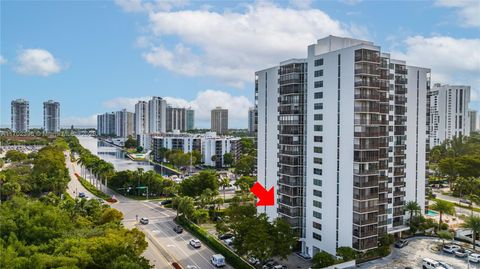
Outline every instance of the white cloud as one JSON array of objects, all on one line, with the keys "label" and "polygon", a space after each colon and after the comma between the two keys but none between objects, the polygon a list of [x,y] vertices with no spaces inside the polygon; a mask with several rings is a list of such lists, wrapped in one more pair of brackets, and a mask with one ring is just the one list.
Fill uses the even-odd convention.
[{"label": "white cloud", "polygon": [[312,1],[313,0],[290,0],[289,2],[291,6],[301,9],[307,9],[311,7]]},{"label": "white cloud", "polygon": [[437,0],[436,5],[444,7],[454,8],[457,9],[458,16],[460,16],[461,24],[467,27],[480,27],[480,2],[477,0]]},{"label": "white cloud", "polygon": [[[248,108],[252,106],[252,103],[244,96],[234,96],[226,92],[218,90],[207,89],[203,91],[198,92],[196,98],[192,100],[188,100],[174,97],[164,97],[169,105],[176,107],[180,107],[191,108],[195,110],[195,116],[196,126],[203,128],[208,128],[210,125],[210,114],[212,109],[218,106],[229,109],[229,119],[232,127],[246,128],[246,125],[248,113]],[[134,105],[140,100],[147,100],[152,97],[119,97],[107,101],[103,103],[104,106],[112,110],[122,109],[125,108],[130,111],[134,111]]]},{"label": "white cloud", "polygon": [[115,3],[121,7],[124,11],[129,12],[150,12],[162,10],[165,11],[169,11],[173,9],[173,8],[186,6],[189,2],[186,0],[167,0],[153,1],[131,0],[115,0]]},{"label": "white cloud", "polygon": [[21,74],[27,75],[31,75],[48,76],[60,72],[62,69],[62,67],[58,60],[48,51],[43,49],[23,49],[19,54],[17,58],[17,64],[16,71]]},{"label": "white cloud", "polygon": [[92,127],[96,126],[97,122],[97,114],[93,114],[95,115],[87,116],[73,116],[62,118],[62,126],[68,126],[73,125],[77,127]]},{"label": "white cloud", "polygon": [[[432,72],[432,83],[471,85],[472,87],[472,101],[478,101],[480,86],[480,52],[478,49],[480,46],[480,39],[457,39],[447,36],[437,36],[431,37],[413,36],[407,38],[404,42],[406,49],[404,52],[392,52],[392,56],[399,59],[405,59],[409,65],[413,65],[431,68]],[[476,106],[478,110],[478,104],[472,104]]]},{"label": "white cloud", "polygon": [[7,63],[7,61],[1,54],[0,56],[0,65],[3,64]]},{"label": "white cloud", "polygon": [[[254,71],[272,66],[285,59],[297,57],[305,57],[307,53],[307,45],[314,43],[319,38],[329,35],[352,36],[361,38],[366,36],[366,29],[355,25],[346,25],[332,18],[320,9],[301,9],[290,7],[280,7],[274,4],[266,2],[258,2],[246,6],[244,12],[227,10],[223,12],[211,11],[207,9],[199,10],[155,11],[148,11],[150,36],[147,40],[143,37],[136,41],[142,46],[148,45],[148,49],[143,52],[144,59],[151,64],[186,76],[210,76],[218,78],[222,81],[234,86],[242,87],[244,83],[253,81]],[[296,6],[308,6],[309,1],[294,1]],[[175,44],[164,42],[167,38]]]}]

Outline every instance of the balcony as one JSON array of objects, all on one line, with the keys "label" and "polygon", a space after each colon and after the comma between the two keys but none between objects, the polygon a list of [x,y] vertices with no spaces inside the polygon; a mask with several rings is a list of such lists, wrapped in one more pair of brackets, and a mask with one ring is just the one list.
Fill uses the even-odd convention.
[{"label": "balcony", "polygon": [[408,71],[407,73],[407,69],[399,69],[395,68],[395,72],[396,74],[407,75]]},{"label": "balcony", "polygon": [[408,80],[405,78],[395,78],[395,84],[407,84]]},{"label": "balcony", "polygon": [[357,218],[354,217],[353,222],[355,224],[361,226],[363,226],[376,223],[378,222],[376,214],[370,217],[365,219]]},{"label": "balcony", "polygon": [[404,181],[400,180],[394,180],[393,185],[395,187],[405,187],[406,185],[406,183]]},{"label": "balcony", "polygon": [[406,201],[401,200],[398,200],[394,201],[393,205],[396,206],[404,206],[405,202]]},{"label": "balcony", "polygon": [[353,211],[359,213],[374,212],[378,211],[378,207],[377,206],[365,207],[358,207],[354,206],[353,209]]},{"label": "balcony", "polygon": [[380,84],[379,83],[378,81],[374,80],[358,80],[357,82],[356,80],[354,86],[357,87],[371,87],[378,88]]},{"label": "balcony", "polygon": [[394,191],[393,194],[394,197],[401,196],[405,196],[405,191]]},{"label": "balcony", "polygon": [[380,75],[377,69],[373,68],[356,68],[355,71],[355,75],[373,76],[377,77],[380,76]]},{"label": "balcony", "polygon": [[376,101],[379,100],[380,96],[379,94],[369,93],[363,93],[359,94],[355,94],[355,99],[358,100],[372,100]]}]

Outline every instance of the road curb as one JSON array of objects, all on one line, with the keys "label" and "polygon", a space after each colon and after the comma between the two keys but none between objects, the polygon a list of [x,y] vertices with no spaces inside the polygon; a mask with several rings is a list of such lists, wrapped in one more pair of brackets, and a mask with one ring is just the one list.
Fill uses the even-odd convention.
[{"label": "road curb", "polygon": [[155,246],[166,260],[169,264],[176,263],[178,264],[178,262],[161,246],[150,232],[146,229],[145,230],[142,226],[136,225],[134,226],[140,229]]}]

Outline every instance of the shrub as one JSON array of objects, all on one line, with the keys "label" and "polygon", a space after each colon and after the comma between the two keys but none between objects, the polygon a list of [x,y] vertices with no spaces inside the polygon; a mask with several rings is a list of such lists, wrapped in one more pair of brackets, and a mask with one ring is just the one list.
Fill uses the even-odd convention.
[{"label": "shrub", "polygon": [[315,254],[312,260],[313,264],[312,268],[322,268],[330,266],[334,264],[335,264],[336,260],[333,256],[326,252],[323,251],[316,254]]}]

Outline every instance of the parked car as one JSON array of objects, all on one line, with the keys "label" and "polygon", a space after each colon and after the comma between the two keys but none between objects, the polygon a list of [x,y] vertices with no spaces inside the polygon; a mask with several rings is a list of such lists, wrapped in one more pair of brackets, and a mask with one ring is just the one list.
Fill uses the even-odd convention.
[{"label": "parked car", "polygon": [[181,234],[183,232],[183,228],[180,226],[178,225],[173,228],[173,229],[177,234]]},{"label": "parked car", "polygon": [[472,201],[465,199],[460,199],[460,203],[469,204],[467,205],[472,205]]},{"label": "parked car", "polygon": [[225,257],[223,255],[219,254],[213,254],[211,258],[211,263],[216,267],[222,267],[226,265],[225,262]]},{"label": "parked car", "polygon": [[455,268],[445,262],[441,261],[439,261],[441,267],[445,269],[453,269]]},{"label": "parked car", "polygon": [[472,252],[463,248],[459,248],[461,249],[456,250],[454,253],[456,257],[458,257],[463,258],[468,256],[468,255]]},{"label": "parked car", "polygon": [[197,239],[191,239],[189,242],[190,245],[195,248],[200,248],[201,246],[201,242]]},{"label": "parked car", "polygon": [[225,234],[220,235],[219,234],[218,239],[223,240],[228,239],[233,237],[233,234],[227,233]]},{"label": "parked car", "polygon": [[266,262],[262,267],[262,269],[273,269],[274,267],[275,266],[279,264],[276,261],[270,260]]},{"label": "parked car", "polygon": [[229,246],[233,245],[233,240],[234,242],[235,237],[230,237],[232,238],[227,238],[229,239],[224,240],[225,244]]},{"label": "parked car", "polygon": [[273,266],[273,269],[287,269],[287,267],[283,265],[279,265],[281,264]]},{"label": "parked car", "polygon": [[443,269],[438,261],[428,258],[424,258],[422,262],[422,268],[425,269]]},{"label": "parked car", "polygon": [[80,192],[78,196],[80,197],[78,198],[85,198],[86,196],[84,192]]},{"label": "parked car", "polygon": [[480,254],[478,253],[472,253],[468,256],[468,260],[471,262],[477,263],[480,262]]},{"label": "parked car", "polygon": [[459,249],[461,249],[461,247],[457,245],[446,245],[443,247],[443,251],[448,253],[452,254]]},{"label": "parked car", "polygon": [[247,259],[250,264],[253,265],[258,265],[260,264],[260,260],[252,256],[249,256],[251,257],[247,257],[249,258]]},{"label": "parked car", "polygon": [[140,223],[145,225],[149,223],[149,219],[145,217],[143,217],[140,219]]},{"label": "parked car", "polygon": [[402,248],[408,245],[409,241],[405,239],[401,239],[399,240],[395,243],[395,247],[398,248]]},{"label": "parked car", "polygon": [[165,205],[173,203],[172,202],[172,200],[164,200],[159,203],[161,205]]}]

